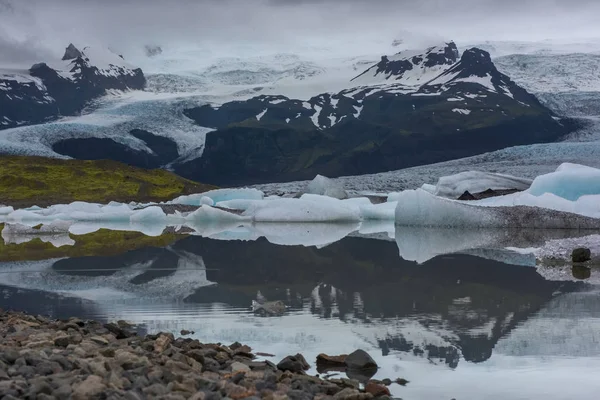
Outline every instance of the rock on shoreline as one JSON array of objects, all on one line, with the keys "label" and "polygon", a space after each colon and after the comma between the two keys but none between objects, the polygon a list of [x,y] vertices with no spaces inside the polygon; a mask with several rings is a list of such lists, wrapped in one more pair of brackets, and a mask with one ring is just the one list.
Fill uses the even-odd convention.
[{"label": "rock on shoreline", "polygon": [[[0,310],[0,398],[9,400],[23,398],[51,400],[70,399],[173,399],[277,399],[353,399],[390,398],[386,387],[375,381],[368,382],[362,390],[358,382],[350,379],[327,380],[305,374],[308,365],[301,355],[286,357],[278,366],[268,361],[256,361],[249,347],[236,343],[229,346],[218,344],[204,344],[191,338],[175,338],[170,332],[154,335],[138,336],[126,322],[104,324],[94,321],[84,321],[74,318],[67,320],[52,320],[44,317]],[[302,367],[287,370],[285,359],[298,361]]]}]

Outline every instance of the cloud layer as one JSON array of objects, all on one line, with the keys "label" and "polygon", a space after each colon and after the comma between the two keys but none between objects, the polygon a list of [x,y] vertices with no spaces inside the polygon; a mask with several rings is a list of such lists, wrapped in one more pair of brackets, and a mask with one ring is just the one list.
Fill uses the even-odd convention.
[{"label": "cloud layer", "polygon": [[600,11],[600,2],[593,0],[453,0],[160,0],[0,0],[0,65],[30,63],[60,54],[70,41],[80,46],[91,45],[109,46],[120,52],[136,57],[145,44],[158,44],[164,47],[202,45],[216,52],[223,48],[251,43],[290,50],[312,47],[333,47],[348,54],[358,54],[372,46],[387,44],[397,37],[415,41],[454,40],[473,43],[488,40],[532,40],[600,37],[600,30],[596,21]]}]

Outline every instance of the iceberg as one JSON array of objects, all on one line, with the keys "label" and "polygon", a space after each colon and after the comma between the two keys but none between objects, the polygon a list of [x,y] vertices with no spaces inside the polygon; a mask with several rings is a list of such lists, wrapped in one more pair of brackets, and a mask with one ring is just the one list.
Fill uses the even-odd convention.
[{"label": "iceberg", "polygon": [[[421,189],[400,192],[395,213],[396,225],[407,226],[440,227],[483,227],[498,228],[503,227],[553,229],[600,229],[600,218],[594,218],[595,214],[594,210],[600,211],[600,196],[593,196],[598,198],[599,203],[587,198],[582,205],[571,205],[570,211],[555,210],[547,207],[550,200],[539,202],[535,196],[528,195],[516,197],[512,195],[472,202],[464,202],[437,197],[428,192]],[[591,210],[584,209],[590,205],[595,208]],[[520,199],[518,204],[513,201]]]},{"label": "iceberg", "polygon": [[[453,175],[440,177],[433,193],[438,196],[455,199],[459,197],[466,191],[473,193],[479,193],[489,189],[496,190],[502,190],[515,189],[521,191],[528,189],[533,184],[531,180],[508,175],[477,171],[468,171]],[[421,189],[431,192],[433,187],[427,184]]]},{"label": "iceberg", "polygon": [[161,208],[156,206],[152,206],[139,210],[137,210],[131,215],[130,220],[133,223],[144,223],[161,222],[165,220],[167,216]]},{"label": "iceberg", "polygon": [[237,222],[248,221],[249,218],[241,216],[237,214],[232,212],[226,211],[213,207],[206,205],[204,205],[197,210],[189,214],[186,218],[186,220],[195,223],[216,223]]},{"label": "iceberg", "polygon": [[592,195],[600,195],[600,169],[569,163],[562,163],[555,172],[539,176],[535,178],[528,192],[534,196],[540,196],[547,193],[550,193],[570,201],[577,201],[581,196]]},{"label": "iceberg", "polygon": [[14,210],[14,208],[10,206],[0,206],[0,215],[7,215],[13,212]]},{"label": "iceberg", "polygon": [[261,191],[256,189],[249,189],[245,188],[243,189],[222,189],[212,190],[204,193],[181,196],[169,202],[172,204],[181,204],[194,206],[207,205],[212,205],[207,203],[207,198],[212,200],[213,204],[218,204],[216,203],[232,200],[263,200],[265,194]]},{"label": "iceberg", "polygon": [[304,193],[311,194],[320,195],[330,197],[338,199],[346,199],[349,197],[347,193],[342,184],[331,179],[321,175],[317,175],[307,186]]},{"label": "iceberg", "polygon": [[249,207],[243,214],[256,222],[359,222],[361,217],[359,208],[340,200],[323,196],[309,195],[305,195],[300,199],[296,199],[282,198],[268,201],[256,202]]}]

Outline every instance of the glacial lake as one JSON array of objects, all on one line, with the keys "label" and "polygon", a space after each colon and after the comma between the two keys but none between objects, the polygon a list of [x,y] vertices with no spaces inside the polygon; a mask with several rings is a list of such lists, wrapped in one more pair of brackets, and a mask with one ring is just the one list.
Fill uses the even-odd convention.
[{"label": "glacial lake", "polygon": [[[275,364],[286,355],[302,353],[313,366],[317,353],[346,354],[362,347],[381,366],[374,378],[408,379],[407,386],[391,385],[392,395],[405,399],[595,399],[600,391],[600,284],[596,270],[584,271],[566,266],[539,268],[530,256],[504,250],[518,242],[527,247],[549,238],[589,235],[589,232],[493,232],[393,229],[379,233],[353,232],[343,227],[288,225],[278,224],[260,228],[269,235],[249,235],[247,230],[230,229],[213,235],[172,237],[159,245],[136,233],[126,239],[141,245],[125,245],[107,234],[96,250],[49,246],[38,239],[12,237],[0,253],[0,307],[61,318],[76,317],[102,320],[125,320],[136,324],[142,333],[194,331],[193,337],[202,341],[228,344],[238,341],[251,346],[254,352],[270,353]],[[282,316],[265,316],[252,312],[252,300],[282,301],[289,307]],[[55,238],[58,244],[64,244],[64,238]]]}]

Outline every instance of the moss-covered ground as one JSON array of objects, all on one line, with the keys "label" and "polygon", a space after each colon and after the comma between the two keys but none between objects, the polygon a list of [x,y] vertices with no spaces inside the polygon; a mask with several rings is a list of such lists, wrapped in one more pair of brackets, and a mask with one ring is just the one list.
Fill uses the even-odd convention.
[{"label": "moss-covered ground", "polygon": [[213,189],[213,186],[196,183],[164,170],[147,170],[126,165],[118,162],[106,160],[89,161],[81,160],[63,160],[40,157],[22,156],[0,156],[0,204],[9,205],[17,207],[40,206],[78,201],[105,203],[112,201],[126,202],[133,201],[147,202],[168,200],[181,195],[201,192]]}]

